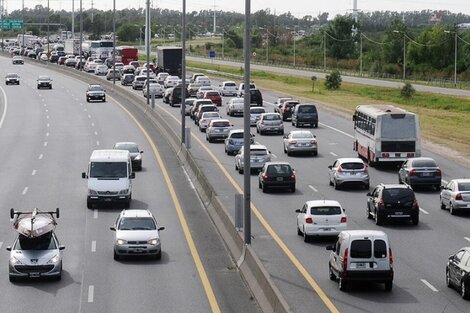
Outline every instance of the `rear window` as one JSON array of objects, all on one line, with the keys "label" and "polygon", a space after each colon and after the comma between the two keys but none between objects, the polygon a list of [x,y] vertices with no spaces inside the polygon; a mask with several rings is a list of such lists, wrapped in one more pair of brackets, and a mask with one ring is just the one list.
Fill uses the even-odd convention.
[{"label": "rear window", "polygon": [[225,83],[225,86],[228,87],[234,87],[237,85],[234,83]]},{"label": "rear window", "polygon": [[375,240],[374,243],[374,257],[377,258],[386,258],[387,254],[387,249],[385,241],[381,240]]},{"label": "rear window", "polygon": [[307,132],[304,132],[300,133],[296,133],[292,134],[292,138],[313,138],[313,135],[311,133]]},{"label": "rear window", "polygon": [[470,183],[458,183],[458,190],[461,191],[470,191]]},{"label": "rear window", "polygon": [[341,166],[342,169],[351,170],[357,170],[365,168],[363,163],[353,162],[349,162],[347,163],[342,163]]},{"label": "rear window", "polygon": [[434,160],[413,160],[412,165],[414,167],[437,167],[437,165]]},{"label": "rear window", "polygon": [[250,152],[251,150],[250,154],[253,155],[267,155],[267,150],[265,149],[251,149]]},{"label": "rear window", "polygon": [[292,174],[292,170],[290,166],[285,164],[279,164],[277,165],[270,165],[267,170],[267,173],[270,174]]},{"label": "rear window", "polygon": [[260,108],[255,108],[257,109],[252,109],[251,108],[250,113],[254,114],[258,114],[265,113],[265,110]]},{"label": "rear window", "polygon": [[231,136],[231,138],[243,138],[243,133],[239,132],[241,133],[233,133]]},{"label": "rear window", "polygon": [[265,115],[264,118],[266,120],[279,120],[282,118],[279,115],[275,114],[271,114],[269,115]]},{"label": "rear window", "polygon": [[415,199],[414,193],[411,189],[405,188],[388,188],[383,190],[383,200],[386,202],[395,202],[399,201],[402,203],[412,201]]},{"label": "rear window", "polygon": [[225,122],[214,122],[212,123],[212,127],[228,127],[230,126],[229,122],[223,121]]},{"label": "rear window", "polygon": [[300,106],[298,110],[299,113],[316,113],[316,107],[314,106]]},{"label": "rear window", "polygon": [[328,206],[330,207],[314,207],[310,208],[310,214],[313,215],[338,215],[342,213],[340,207],[335,207],[337,206],[332,207]]},{"label": "rear window", "polygon": [[351,258],[371,258],[372,256],[372,245],[370,240],[366,239],[362,239],[360,240],[356,240],[352,241],[350,254]]}]

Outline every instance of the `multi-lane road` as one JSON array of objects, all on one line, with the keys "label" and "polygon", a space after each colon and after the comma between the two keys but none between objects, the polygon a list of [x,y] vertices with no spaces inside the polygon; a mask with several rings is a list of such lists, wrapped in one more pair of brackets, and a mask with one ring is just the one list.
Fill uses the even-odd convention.
[{"label": "multi-lane road", "polygon": [[[160,304],[173,305],[177,298],[182,310],[160,310],[167,312],[187,312],[188,303],[195,303],[194,312],[210,311],[210,300],[183,234],[159,166],[152,155],[152,147],[113,98],[104,104],[84,104],[84,84],[50,72],[54,79],[54,91],[34,91],[35,75],[45,71],[28,64],[19,72],[26,84],[24,92],[12,91],[17,86],[7,87],[8,112],[0,132],[1,153],[6,174],[0,200],[5,208],[13,206],[60,206],[63,211],[59,228],[62,241],[66,244],[67,274],[59,285],[29,284],[12,285],[7,281],[5,268],[0,272],[5,278],[2,284],[4,303],[20,303],[25,309],[55,301],[62,307],[67,303],[62,296],[72,299],[72,312],[98,312],[97,308],[113,308],[112,312],[128,312],[132,303],[156,307]],[[350,120],[319,107],[320,127],[312,130],[319,142],[318,157],[288,157],[283,153],[281,136],[256,136],[255,140],[271,149],[274,160],[288,160],[296,170],[297,188],[295,193],[263,193],[257,187],[257,176],[252,175],[253,247],[294,312],[470,312],[469,303],[445,285],[445,266],[447,257],[461,247],[470,245],[469,215],[454,216],[440,209],[438,192],[420,189],[416,193],[421,209],[420,225],[395,223],[379,227],[366,218],[366,198],[364,189],[335,191],[328,183],[327,167],[336,157],[355,156],[352,150],[352,124]],[[85,184],[77,178],[85,166],[90,152],[98,147],[107,147],[122,139],[138,141],[145,151],[144,171],[136,177],[133,206],[152,208],[161,224],[168,227],[163,233],[163,264],[169,267],[162,270],[162,264],[150,262],[114,262],[110,259],[112,237],[107,229],[117,215],[117,211],[100,210],[96,220],[93,211],[84,209]],[[319,239],[307,244],[296,233],[295,210],[311,199],[336,199],[346,208],[349,229],[382,229],[389,235],[394,253],[395,278],[393,290],[390,294],[377,284],[357,284],[347,293],[339,291],[337,283],[329,280],[327,266],[329,252],[324,249],[334,238]],[[234,157],[225,155],[223,144],[209,144],[188,117],[187,125],[192,128],[192,153],[232,215],[234,207],[234,194],[242,190],[243,177],[234,170]],[[192,189],[161,136],[153,131],[160,152],[171,169],[172,182],[185,191]],[[232,304],[231,291],[213,281],[229,272],[220,273],[214,266],[208,275],[222,311],[243,311]],[[470,169],[423,149],[423,154],[435,158],[443,172],[444,179],[470,176]],[[397,170],[393,168],[370,168],[371,185],[397,182]],[[180,111],[157,100],[156,109],[178,133],[180,129]],[[3,242],[13,239],[11,224],[5,217],[0,235]],[[263,89],[264,105],[271,112],[273,102],[280,95]],[[240,303],[247,305],[240,281],[235,277]],[[242,118],[230,118],[235,128],[242,128]],[[96,241],[97,252],[90,251],[92,241]],[[205,247],[215,252],[224,247]],[[95,293],[90,304],[90,285]],[[286,132],[294,127],[285,123]],[[178,267],[168,268],[176,262]],[[203,247],[205,242],[196,240]],[[220,82],[213,80],[216,87]],[[225,115],[224,106],[220,111]]]},{"label": "multi-lane road", "polygon": [[[106,103],[86,103],[85,97],[86,84],[59,73],[33,65],[12,65],[10,58],[0,57],[1,78],[8,72],[17,72],[21,78],[20,86],[0,86],[0,156],[1,163],[0,204],[0,246],[2,250],[0,272],[0,313],[44,312],[123,312],[244,312],[260,312],[226,250],[221,239],[207,215],[183,169],[174,156],[164,137],[142,117],[142,113],[131,105],[109,95]],[[144,151],[143,170],[136,175],[131,208],[149,209],[166,229],[161,233],[163,254],[160,261],[138,259],[112,260],[114,233],[108,229],[115,221],[121,209],[112,206],[92,210],[86,209],[86,181],[81,178],[93,150],[111,148],[116,141],[136,141]],[[58,237],[65,246],[62,280],[58,282],[40,281],[8,282],[8,253],[4,248],[12,244],[16,234],[8,214],[10,207],[23,210],[35,208],[50,210],[59,207],[61,212],[57,228]],[[50,75],[53,79],[53,90],[37,90],[35,81],[40,74]]]}]

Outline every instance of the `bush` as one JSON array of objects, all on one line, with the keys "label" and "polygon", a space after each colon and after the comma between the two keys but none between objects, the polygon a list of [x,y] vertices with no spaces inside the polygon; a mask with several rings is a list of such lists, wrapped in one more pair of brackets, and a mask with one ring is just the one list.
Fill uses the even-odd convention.
[{"label": "bush", "polygon": [[402,88],[400,94],[401,92],[401,97],[405,99],[411,99],[415,93],[416,92],[413,86],[409,83],[405,83],[405,84]]},{"label": "bush", "polygon": [[326,89],[331,90],[335,90],[340,88],[342,80],[341,76],[339,71],[335,70],[333,71],[332,71],[330,75],[326,75],[325,84]]}]

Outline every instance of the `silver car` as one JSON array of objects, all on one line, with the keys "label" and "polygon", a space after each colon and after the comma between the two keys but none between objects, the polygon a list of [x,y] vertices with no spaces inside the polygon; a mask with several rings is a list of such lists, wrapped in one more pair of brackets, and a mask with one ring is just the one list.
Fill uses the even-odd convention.
[{"label": "silver car", "polygon": [[201,132],[205,132],[210,122],[215,119],[220,119],[222,118],[219,113],[214,111],[209,111],[211,112],[206,112],[202,113],[201,117],[199,120],[198,125],[199,129]]},{"label": "silver car", "polygon": [[161,97],[163,97],[164,93],[164,90],[162,86],[158,83],[157,82],[153,83],[152,82],[148,84],[148,88],[149,90],[147,92],[147,88],[145,85],[142,89],[144,98],[145,97],[147,97],[147,93],[149,92],[150,96]]},{"label": "silver car", "polygon": [[[226,138],[224,142],[225,144],[225,153],[228,155],[236,154],[244,144],[244,130],[242,129],[236,129],[230,131],[227,138]],[[250,134],[250,144],[254,144],[254,134]]]},{"label": "silver car", "polygon": [[264,133],[270,132],[277,133],[283,135],[284,133],[284,127],[282,119],[280,114],[278,113],[264,113],[260,115],[260,118],[256,124],[257,132],[261,135],[266,134]]},{"label": "silver car", "polygon": [[287,153],[288,157],[294,153],[307,153],[311,154],[315,156],[318,154],[318,144],[316,138],[310,131],[300,130],[295,130],[290,132],[283,137],[283,147],[284,153]]},{"label": "silver car", "polygon": [[261,107],[250,107],[250,126],[256,126],[256,124],[260,117],[262,113],[266,113],[266,112],[265,108]]},{"label": "silver car", "polygon": [[[265,163],[271,161],[271,152],[263,145],[256,144],[252,144],[250,147],[250,164],[251,170],[257,170],[257,171],[261,170]],[[242,146],[239,151],[235,158],[235,169],[242,175],[244,171],[244,147]]]},{"label": "silver car", "polygon": [[359,158],[339,158],[332,165],[328,166],[329,172],[329,184],[337,189],[343,186],[348,185],[356,184],[363,185],[366,190],[369,189],[369,179],[368,166]]},{"label": "silver car", "polygon": [[226,110],[228,116],[233,116],[238,115],[243,116],[244,106],[244,99],[242,98],[231,98],[227,105]]},{"label": "silver car", "polygon": [[116,224],[109,228],[115,232],[114,253],[114,259],[118,260],[123,256],[139,255],[148,256],[152,256],[157,259],[161,259],[161,244],[159,232],[165,229],[164,227],[159,227],[155,218],[149,210],[135,209],[130,210],[123,210],[120,214],[116,221]]},{"label": "silver car", "polygon": [[441,209],[448,209],[452,215],[456,214],[459,211],[470,211],[470,179],[452,179],[447,185],[442,187],[442,190],[440,195]]},{"label": "silver car", "polygon": [[209,125],[206,130],[206,140],[211,143],[215,140],[223,140],[228,137],[228,135],[233,125],[231,124],[229,120],[225,119],[214,119],[210,121]]}]

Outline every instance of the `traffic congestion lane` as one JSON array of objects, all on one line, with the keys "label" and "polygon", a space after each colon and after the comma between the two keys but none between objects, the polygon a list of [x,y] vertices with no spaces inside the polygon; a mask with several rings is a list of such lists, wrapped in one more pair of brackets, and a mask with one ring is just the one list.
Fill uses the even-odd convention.
[{"label": "traffic congestion lane", "polygon": [[[87,134],[80,132],[74,133],[73,129],[69,127],[71,134],[66,133],[65,129],[55,128],[59,133],[63,134],[62,138],[68,137],[68,142],[63,144],[57,144],[63,148],[57,152],[53,140],[48,141],[47,147],[52,149],[51,154],[55,156],[59,159],[66,160],[67,153],[73,152],[69,149],[63,149],[66,147],[75,145],[74,140],[78,140],[80,136],[86,137],[87,146],[80,148],[87,155],[73,164],[62,168],[74,168],[72,175],[75,178],[70,180],[76,183],[80,192],[74,193],[79,196],[76,201],[69,202],[67,207],[72,207],[76,211],[86,215],[86,220],[83,224],[87,238],[83,240],[78,240],[79,244],[74,244],[71,248],[79,246],[83,241],[83,248],[75,255],[66,255],[64,263],[64,267],[66,267],[68,258],[79,260],[79,255],[85,255],[87,261],[92,258],[87,255],[86,251],[89,251],[91,255],[98,252],[106,254],[107,260],[103,265],[99,267],[103,273],[113,261],[109,259],[109,251],[112,251],[112,236],[110,236],[109,226],[114,222],[119,210],[114,212],[109,212],[109,218],[102,212],[92,211],[85,208],[85,200],[86,186],[84,181],[78,177],[85,168],[91,151],[95,145],[103,147],[109,143],[114,143],[114,137],[111,139],[100,137],[103,134],[107,134],[109,128],[115,128],[115,134],[121,132],[119,137],[130,138],[130,129],[134,128],[134,137],[136,128],[134,124],[130,123],[128,118],[120,118],[124,115],[121,110],[116,110],[116,107],[110,108],[111,113],[107,111],[99,112],[94,112],[92,104],[88,105],[85,104],[81,105],[80,100],[76,94],[67,94],[65,99],[60,104],[62,108],[72,104],[71,102],[79,108],[78,112],[72,112],[68,109],[66,113],[56,115],[57,119],[68,121],[71,117],[76,118],[81,115],[84,117],[85,123],[90,128]],[[112,277],[120,276],[123,277],[141,277],[143,283],[148,282],[149,278],[155,281],[167,281],[171,276],[173,290],[167,289],[159,291],[159,296],[157,297],[154,290],[148,290],[148,293],[141,291],[149,289],[142,286],[137,285],[134,293],[131,294],[137,299],[146,296],[146,305],[165,305],[180,308],[189,307],[199,312],[206,312],[210,311],[205,301],[206,297],[203,291],[195,269],[193,264],[188,257],[188,248],[180,232],[178,232],[178,227],[171,227],[168,233],[165,229],[165,232],[175,239],[177,243],[168,245],[169,256],[176,258],[170,259],[167,266],[159,273],[160,277],[150,272],[148,268],[140,267],[140,263],[136,263],[126,267],[129,271],[128,274],[123,274],[121,268],[118,273],[113,273]],[[125,302],[129,304],[129,298],[122,297],[117,298],[106,289],[97,284],[88,284],[84,282],[80,292],[82,297],[80,302],[80,295],[76,297],[76,304],[81,308],[90,305],[88,312],[108,310],[105,308],[111,302],[118,304]],[[142,197],[151,199],[146,203],[142,200],[140,204],[144,206],[157,207],[161,210],[160,205],[164,205],[167,212],[168,203],[162,199],[169,199],[169,195],[165,192],[165,188],[160,188],[156,182],[162,179],[155,180],[155,175],[150,178],[151,172],[150,171],[147,180],[144,175],[140,175],[142,183],[147,189],[145,193]],[[249,312],[253,312],[257,311],[256,306],[253,302],[248,300],[249,294],[239,286],[243,285],[238,274],[225,276],[231,276],[231,284],[237,286],[233,291],[239,292],[243,291],[244,298],[237,293],[232,294],[230,299],[221,301],[223,309],[227,306],[236,308],[241,307]],[[73,280],[76,287],[80,282],[80,276],[83,272],[84,279],[91,277],[93,278],[98,277],[98,283],[102,285],[100,276],[92,274],[92,269],[95,269],[97,264],[90,264],[81,262],[81,270],[78,274],[79,278]],[[85,89],[84,85],[70,79],[70,86],[64,86],[64,92],[79,89]],[[122,281],[113,283],[113,291],[121,295],[125,294],[128,287],[126,284],[118,286]],[[31,302],[24,303],[26,307],[34,305],[34,300],[41,296],[32,291],[31,298]],[[209,228],[202,232],[206,238],[210,238],[214,236],[213,228]],[[152,169],[151,163],[154,159],[149,152],[146,168]],[[59,228],[71,229],[73,224],[67,224],[65,221],[60,224]],[[165,160],[174,160],[174,157],[170,157],[172,151],[165,151]],[[102,229],[105,229],[108,233],[108,240],[105,239],[105,231],[102,235],[94,233]],[[193,199],[195,196],[193,191],[191,196],[186,196],[191,202],[192,208],[195,208]],[[178,188],[189,188],[187,181],[182,181],[185,183],[179,183]],[[220,253],[213,253],[211,258],[218,259],[226,252]],[[92,222],[95,218],[98,223],[98,230],[95,230],[92,226]],[[174,297],[177,293],[174,288],[184,293],[184,297]],[[78,238],[67,240],[65,235],[62,242],[77,242]],[[180,221],[169,219],[170,225],[178,225]],[[73,197],[62,190],[62,195],[66,198],[74,199]],[[102,114],[106,114],[101,122],[96,118]],[[206,214],[200,208],[200,212],[194,212],[194,215]],[[70,299],[74,297],[67,297],[69,307],[65,310],[70,311]],[[98,124],[102,126],[99,132],[94,129]],[[151,151],[150,146],[143,146],[143,150]],[[39,304],[36,309],[41,308],[42,300],[38,299]],[[144,137],[140,134],[138,141],[142,141]],[[53,291],[58,285],[50,285]],[[107,240],[109,242],[103,243],[99,239]],[[182,269],[181,266],[188,266],[188,269]],[[60,301],[60,299],[54,298],[53,302]],[[110,123],[114,119],[118,124]],[[225,260],[231,263],[225,254]],[[69,213],[62,212],[62,220],[64,215]],[[175,216],[174,211],[169,214]],[[100,238],[97,240],[90,240],[93,238]],[[164,143],[164,138],[159,140]],[[173,276],[177,276],[182,275],[175,279]],[[104,247],[110,247],[106,251]],[[74,99],[79,101],[73,103]],[[186,205],[188,200],[184,199]],[[218,246],[220,248],[220,237]],[[144,170],[142,174],[147,174]],[[55,179],[50,176],[50,180]],[[81,232],[85,232],[82,227]],[[60,283],[65,283],[65,279]],[[93,307],[93,303],[98,305]],[[114,312],[119,312],[119,310],[114,310]],[[36,198],[37,195],[31,195]],[[173,300],[177,298],[178,302]],[[71,249],[68,247],[67,252]],[[152,164],[156,164],[154,160]],[[156,190],[151,188],[159,188]],[[65,272],[69,269],[65,268]],[[238,283],[234,281],[238,279]],[[198,303],[195,307],[194,303]],[[99,145],[97,143],[101,141]]]},{"label": "traffic congestion lane", "polygon": [[[347,203],[351,205],[351,207],[357,207],[361,209],[357,210],[354,210],[352,215],[354,221],[356,219],[353,214],[357,213],[358,227],[365,228],[373,228],[368,226],[372,223],[364,218],[365,214],[365,192],[359,191],[360,197],[355,202],[351,203],[349,195],[345,198],[343,203]],[[380,169],[379,170],[371,169],[372,172],[371,177],[377,177],[377,181],[386,181],[395,182],[396,177],[396,173],[394,169],[390,169],[386,170]],[[424,202],[432,207],[432,203],[436,203],[436,192],[430,193],[425,191],[423,192],[418,192],[418,198],[424,198],[419,201]],[[353,149],[349,150],[351,140],[348,140],[350,144],[343,144],[337,145],[342,148],[339,153],[334,153],[341,156],[348,155],[355,156],[350,154],[352,154],[352,150]],[[264,203],[270,208],[272,214],[273,209],[271,209],[277,205],[280,201],[280,197],[276,197],[276,200],[269,202],[267,199]],[[404,251],[411,250],[418,251],[422,247],[422,243],[418,243],[418,245],[411,247],[410,246],[404,247]],[[443,254],[446,257],[440,259],[441,261],[434,262],[432,263],[438,267],[440,263],[441,265],[444,258],[444,263],[445,265],[445,260],[448,254],[447,252],[441,253],[444,251],[438,251],[439,255]],[[285,223],[286,217],[284,216],[280,218],[281,222],[279,226],[281,229],[285,229]],[[221,154],[220,150],[224,148],[217,148],[218,145],[209,145],[210,147],[214,147],[214,154],[218,153]],[[417,236],[418,241],[422,239],[426,240],[426,237],[429,235],[423,233],[423,238],[419,238],[419,236]],[[415,276],[413,282],[417,281],[422,284],[422,280]],[[404,232],[399,229],[396,229],[397,234],[403,234]],[[252,186],[256,184],[256,179],[252,179]],[[416,272],[416,264],[415,267],[410,272]],[[277,136],[266,136],[266,138],[279,137]],[[202,163],[205,164],[210,164],[210,160]],[[284,203],[283,203],[278,206],[282,207],[286,207]],[[322,169],[314,172],[326,171],[326,167],[324,170]],[[331,192],[332,195],[336,195],[338,192]],[[439,220],[440,218],[436,213],[436,219]],[[454,243],[456,242],[455,238],[451,239]],[[269,147],[268,148],[273,146],[269,144],[265,144]],[[404,275],[403,278],[409,277],[409,275]],[[327,184],[327,178],[325,178],[325,184]],[[220,184],[220,178],[218,181],[218,187]],[[219,149],[218,152],[215,152],[215,149]],[[331,155],[332,158],[331,161],[332,162],[334,155]],[[236,121],[238,119],[232,119],[232,121]],[[260,141],[258,136],[256,141]],[[303,166],[302,169],[308,171]],[[255,198],[255,193],[253,193],[253,198]],[[295,158],[287,158],[290,160]],[[394,230],[392,227],[391,231],[393,232]],[[284,198],[289,198],[289,195]],[[408,233],[405,237],[410,235]],[[427,285],[424,286],[428,289]],[[323,138],[320,135],[319,138]],[[309,162],[309,168],[311,165]],[[218,174],[214,174],[215,177]],[[328,255],[326,254],[326,260]],[[419,265],[419,262],[415,263]],[[340,141],[341,139],[335,140]],[[236,172],[234,175],[237,176]],[[426,215],[425,213],[421,216]],[[340,123],[345,123],[340,121]],[[224,159],[224,164],[226,163]],[[294,225],[292,228],[296,227]],[[464,236],[459,236],[462,238]],[[414,230],[411,232],[414,233]],[[280,145],[279,143],[276,145]],[[438,273],[435,275],[439,275]],[[374,182],[371,183],[374,184]],[[263,143],[265,142],[260,142]],[[438,192],[437,195],[438,197]],[[303,201],[298,201],[301,202]],[[446,230],[441,230],[444,231]],[[421,300],[416,300],[419,301]]]}]

